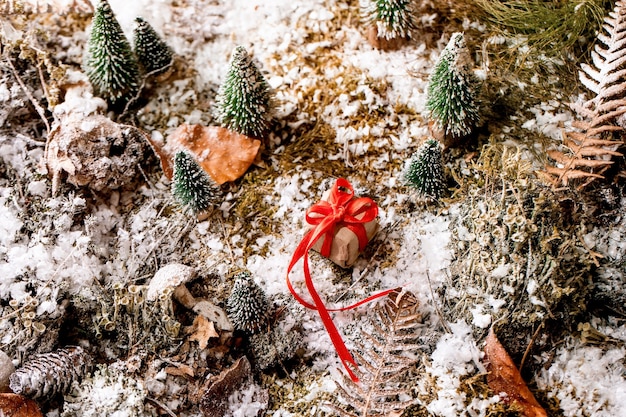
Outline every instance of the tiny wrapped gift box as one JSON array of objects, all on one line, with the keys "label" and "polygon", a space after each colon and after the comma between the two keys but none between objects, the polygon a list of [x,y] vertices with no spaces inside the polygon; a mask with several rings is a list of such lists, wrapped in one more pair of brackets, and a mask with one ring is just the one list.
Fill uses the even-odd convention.
[{"label": "tiny wrapped gift box", "polygon": [[[358,236],[348,227],[340,222],[335,228],[335,232],[333,238],[328,258],[341,267],[346,268],[351,267],[356,261],[360,253],[360,244]],[[378,231],[380,227],[376,218],[368,222],[360,224],[356,227],[364,227],[368,243]],[[322,236],[311,248],[317,252],[322,253],[322,249],[326,236]],[[332,190],[327,190],[322,197],[322,201],[328,201]],[[358,219],[364,218],[365,212],[354,216]],[[351,200],[359,198],[355,196]]]}]

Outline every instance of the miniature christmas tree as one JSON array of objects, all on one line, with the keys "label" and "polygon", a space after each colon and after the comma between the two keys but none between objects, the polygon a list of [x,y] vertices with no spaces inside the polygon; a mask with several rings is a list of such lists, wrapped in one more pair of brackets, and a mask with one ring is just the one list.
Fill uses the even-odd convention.
[{"label": "miniature christmas tree", "polygon": [[412,157],[404,173],[404,179],[405,183],[417,191],[419,195],[437,200],[439,199],[444,189],[444,173],[441,146],[437,140],[433,139],[427,139],[418,149]]},{"label": "miniature christmas tree", "polygon": [[217,99],[217,116],[222,126],[239,133],[249,136],[260,138],[264,137],[270,126],[271,120],[271,100],[270,87],[244,47],[238,46],[234,52],[225,81],[221,87]]},{"label": "miniature christmas tree", "polygon": [[478,106],[476,98],[477,92],[476,88],[477,80],[464,61],[464,57],[467,53],[463,33],[454,33],[449,42],[442,52],[431,74],[428,87],[426,108],[430,113],[431,120],[435,121],[437,127],[443,130],[446,135],[450,134],[454,137],[459,137],[469,134],[472,128],[478,120]]},{"label": "miniature christmas tree", "polygon": [[376,25],[378,37],[390,40],[400,38],[410,38],[413,31],[417,28],[414,4],[414,0],[367,0],[361,3],[362,13],[367,24]]},{"label": "miniature christmas tree", "polygon": [[97,95],[105,99],[114,107],[122,107],[137,94],[139,87],[139,71],[137,63],[127,40],[107,1],[101,0],[95,11],[85,59],[85,71]]},{"label": "miniature christmas tree", "polygon": [[166,43],[162,41],[159,36],[149,23],[140,17],[135,18],[136,25],[134,31],[134,50],[139,62],[147,73],[160,74],[164,72],[171,66],[173,59],[173,55],[172,51]]},{"label": "miniature christmas tree", "polygon": [[227,301],[227,312],[230,319],[236,329],[245,331],[251,333],[256,333],[267,325],[269,317],[269,304],[263,291],[253,280],[251,276],[248,272],[242,272],[236,278],[232,292]]},{"label": "miniature christmas tree", "polygon": [[207,210],[212,205],[218,201],[221,191],[219,187],[200,166],[188,152],[184,151],[180,151],[175,154],[172,192],[175,198],[179,203],[197,214]]}]

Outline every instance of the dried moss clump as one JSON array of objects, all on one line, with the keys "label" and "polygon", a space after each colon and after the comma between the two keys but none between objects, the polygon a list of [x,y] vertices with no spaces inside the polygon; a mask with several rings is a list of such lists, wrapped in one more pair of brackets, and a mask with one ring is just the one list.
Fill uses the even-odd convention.
[{"label": "dried moss clump", "polygon": [[466,201],[460,208],[458,219],[452,228],[458,249],[456,260],[452,266],[454,288],[447,289],[446,303],[454,308],[448,309],[450,322],[462,317],[482,329],[490,323],[479,319],[491,314],[491,321],[503,325],[499,333],[513,357],[520,358],[529,344],[532,335],[539,325],[544,325],[554,334],[573,327],[576,317],[584,312],[590,291],[590,273],[592,261],[577,231],[584,229],[585,215],[576,205],[568,204],[568,198],[530,180],[530,167],[520,150],[489,144],[483,151],[483,155],[474,169],[480,181],[468,186]]}]

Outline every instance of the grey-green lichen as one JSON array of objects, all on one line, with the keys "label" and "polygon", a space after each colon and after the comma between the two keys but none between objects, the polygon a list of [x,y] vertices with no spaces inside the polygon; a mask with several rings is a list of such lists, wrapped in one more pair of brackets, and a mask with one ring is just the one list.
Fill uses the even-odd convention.
[{"label": "grey-green lichen", "polygon": [[[567,195],[562,195],[531,180],[531,166],[527,163],[522,150],[499,145],[488,145],[474,170],[481,185],[469,184],[467,191],[467,201],[458,207],[459,212],[451,228],[456,245],[457,255],[451,266],[451,285],[445,288],[446,314],[451,322],[463,317],[481,330],[495,322],[503,330],[498,333],[513,355],[519,357],[526,349],[533,332],[538,326],[553,323],[562,331],[575,324],[575,318],[583,312],[591,289],[589,280],[592,261],[578,233],[584,229],[585,213],[578,208],[567,204]],[[571,228],[571,222],[579,223],[579,228]]]},{"label": "grey-green lichen", "polygon": [[74,383],[71,392],[64,397],[65,401],[61,417],[85,417],[108,416],[144,416],[144,403],[146,396],[146,390],[142,382],[131,377],[126,373],[124,362],[117,362],[110,365],[99,365],[93,376],[84,380],[80,383]]}]

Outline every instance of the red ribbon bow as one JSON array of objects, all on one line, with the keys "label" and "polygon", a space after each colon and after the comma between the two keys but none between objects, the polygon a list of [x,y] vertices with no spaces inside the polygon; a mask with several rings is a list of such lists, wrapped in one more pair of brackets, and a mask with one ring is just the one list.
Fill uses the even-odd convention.
[{"label": "red ribbon bow", "polygon": [[[358,368],[357,364],[345,344],[331,317],[330,312],[350,310],[378,298],[389,294],[393,289],[378,293],[354,304],[342,308],[328,309],[314,287],[310,272],[308,260],[308,252],[319,239],[324,237],[320,253],[325,257],[329,256],[334,235],[337,230],[342,227],[347,227],[356,234],[359,242],[359,252],[364,249],[368,241],[364,224],[375,219],[378,213],[378,207],[372,199],[363,197],[354,199],[354,191],[352,185],[345,179],[339,177],[331,191],[328,201],[320,201],[308,209],[306,213],[306,221],[314,227],[304,237],[296,249],[287,270],[287,284],[290,291],[297,301],[309,309],[317,310],[336,350],[341,361],[353,381],[358,382],[358,378],[348,365]],[[304,271],[306,287],[314,303],[307,302],[294,289],[289,278],[289,273],[300,258],[304,258]]]}]

